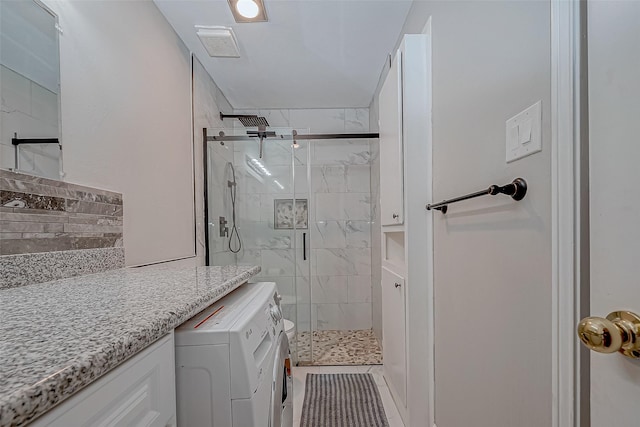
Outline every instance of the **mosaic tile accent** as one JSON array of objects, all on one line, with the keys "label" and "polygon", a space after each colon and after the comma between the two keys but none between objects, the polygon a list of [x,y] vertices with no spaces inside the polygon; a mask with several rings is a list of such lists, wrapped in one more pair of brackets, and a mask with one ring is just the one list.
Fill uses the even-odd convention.
[{"label": "mosaic tile accent", "polygon": [[260,271],[260,266],[238,266],[186,268],[170,268],[166,266],[138,268],[121,269],[108,272],[0,291],[0,348],[3,352],[0,367],[0,427],[19,427],[27,424],[125,361],[248,280]]},{"label": "mosaic tile accent", "polygon": [[63,211],[65,200],[62,198],[17,192],[0,190],[0,206],[12,208],[23,208],[49,210],[59,211]]},{"label": "mosaic tile accent", "polygon": [[0,278],[0,289],[4,289],[38,283],[107,271],[125,267],[124,248],[118,247],[116,248],[106,248],[26,254],[0,256],[0,270],[2,274]]},{"label": "mosaic tile accent", "polygon": [[[377,365],[382,364],[382,351],[373,331],[369,330],[341,330],[313,331],[313,361],[311,357],[311,346],[310,331],[298,332],[295,338],[299,365],[314,365],[318,366],[329,365]],[[311,360],[313,362],[305,362]]]},{"label": "mosaic tile accent", "polygon": [[123,211],[122,194],[4,170],[0,170],[0,255],[9,255],[45,252],[118,247],[122,247]]},{"label": "mosaic tile accent", "polygon": [[120,194],[112,191],[99,189],[61,181],[0,169],[0,188],[4,190],[42,195],[46,196],[59,197],[66,199],[71,199],[111,204],[117,204],[122,205],[122,198]]}]

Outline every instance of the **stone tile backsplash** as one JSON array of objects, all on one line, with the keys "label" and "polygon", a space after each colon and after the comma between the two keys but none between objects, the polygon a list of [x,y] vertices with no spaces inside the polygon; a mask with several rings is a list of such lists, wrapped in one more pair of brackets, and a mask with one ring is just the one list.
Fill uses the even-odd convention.
[{"label": "stone tile backsplash", "polygon": [[20,286],[93,273],[124,267],[123,226],[123,203],[121,194],[0,169],[0,289]]},{"label": "stone tile backsplash", "polygon": [[65,200],[63,198],[48,196],[44,196],[20,192],[8,191],[0,191],[0,205],[4,207],[24,208],[39,209],[55,211],[64,211],[64,204]]},{"label": "stone tile backsplash", "polygon": [[4,170],[0,170],[0,255],[8,255],[88,249],[123,247],[123,204],[121,194]]}]

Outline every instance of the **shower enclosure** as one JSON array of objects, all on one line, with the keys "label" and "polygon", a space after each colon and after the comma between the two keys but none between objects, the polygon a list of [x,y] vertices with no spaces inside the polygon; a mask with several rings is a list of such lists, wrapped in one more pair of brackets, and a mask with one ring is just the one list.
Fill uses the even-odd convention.
[{"label": "shower enclosure", "polygon": [[[261,265],[262,271],[255,280],[275,282],[283,298],[282,303],[284,317],[294,322],[297,331],[295,342],[291,343],[292,353],[299,364],[349,364],[351,360],[342,360],[337,352],[349,347],[351,340],[357,344],[349,350],[361,353],[357,363],[380,363],[380,350],[371,331],[370,323],[341,325],[332,323],[332,309],[349,312],[347,291],[357,292],[359,283],[370,288],[370,261],[355,258],[370,258],[370,214],[364,207],[354,220],[343,219],[344,212],[355,210],[342,203],[332,203],[333,196],[341,195],[347,204],[360,207],[357,200],[369,198],[369,175],[357,182],[357,167],[364,171],[367,165],[352,165],[353,179],[347,179],[348,166],[320,164],[318,144],[343,144],[342,152],[349,149],[350,143],[303,139],[310,133],[308,129],[279,128],[271,127],[261,135],[252,128],[239,127],[231,129],[208,129],[205,151],[208,261],[210,265]],[[355,157],[362,149],[363,143],[352,145]],[[361,193],[346,191],[359,185]]]}]

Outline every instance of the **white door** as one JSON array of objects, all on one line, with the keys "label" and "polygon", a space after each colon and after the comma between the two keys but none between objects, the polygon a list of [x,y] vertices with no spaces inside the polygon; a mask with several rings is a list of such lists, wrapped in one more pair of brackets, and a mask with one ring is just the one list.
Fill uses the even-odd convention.
[{"label": "white door", "polygon": [[[590,315],[604,317],[613,311],[626,310],[640,314],[640,1],[589,1],[587,8],[588,15],[589,151],[590,219]],[[609,354],[590,352],[591,427],[640,427],[638,408],[640,400],[640,359],[633,360],[616,352]],[[603,345],[614,345],[619,329],[605,323]],[[604,322],[593,321],[591,328],[601,327]]]}]

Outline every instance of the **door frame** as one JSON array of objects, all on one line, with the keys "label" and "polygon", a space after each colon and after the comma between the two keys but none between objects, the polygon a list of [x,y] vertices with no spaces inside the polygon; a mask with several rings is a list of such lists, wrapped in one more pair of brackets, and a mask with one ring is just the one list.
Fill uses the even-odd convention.
[{"label": "door frame", "polygon": [[551,0],[551,147],[552,247],[552,427],[578,427],[588,422],[589,403],[581,398],[581,391],[588,382],[580,373],[588,364],[588,357],[582,357],[578,341],[574,331],[582,313],[583,284],[588,278],[588,265],[584,261],[588,253],[588,224],[581,212],[588,201],[588,192],[583,191],[588,183],[588,176],[584,176],[588,151],[583,149],[587,134],[582,128],[589,123],[584,118],[586,99],[581,73],[586,70],[583,65],[585,58],[581,36],[584,29],[583,6],[579,0]]},{"label": "door frame", "polygon": [[[437,427],[435,421],[435,310],[434,247],[434,222],[432,214],[427,221],[427,244],[426,249],[427,269],[429,273],[426,278],[426,308],[428,312],[427,343],[427,375],[428,387],[427,391],[428,397],[428,414],[427,425]],[[427,36],[427,75],[428,107],[429,117],[426,135],[428,158],[433,160],[433,86],[432,82],[433,68],[433,53],[432,16],[429,16],[421,34]],[[433,166],[430,160],[426,183],[427,192],[426,196],[428,200],[433,200]]]}]

